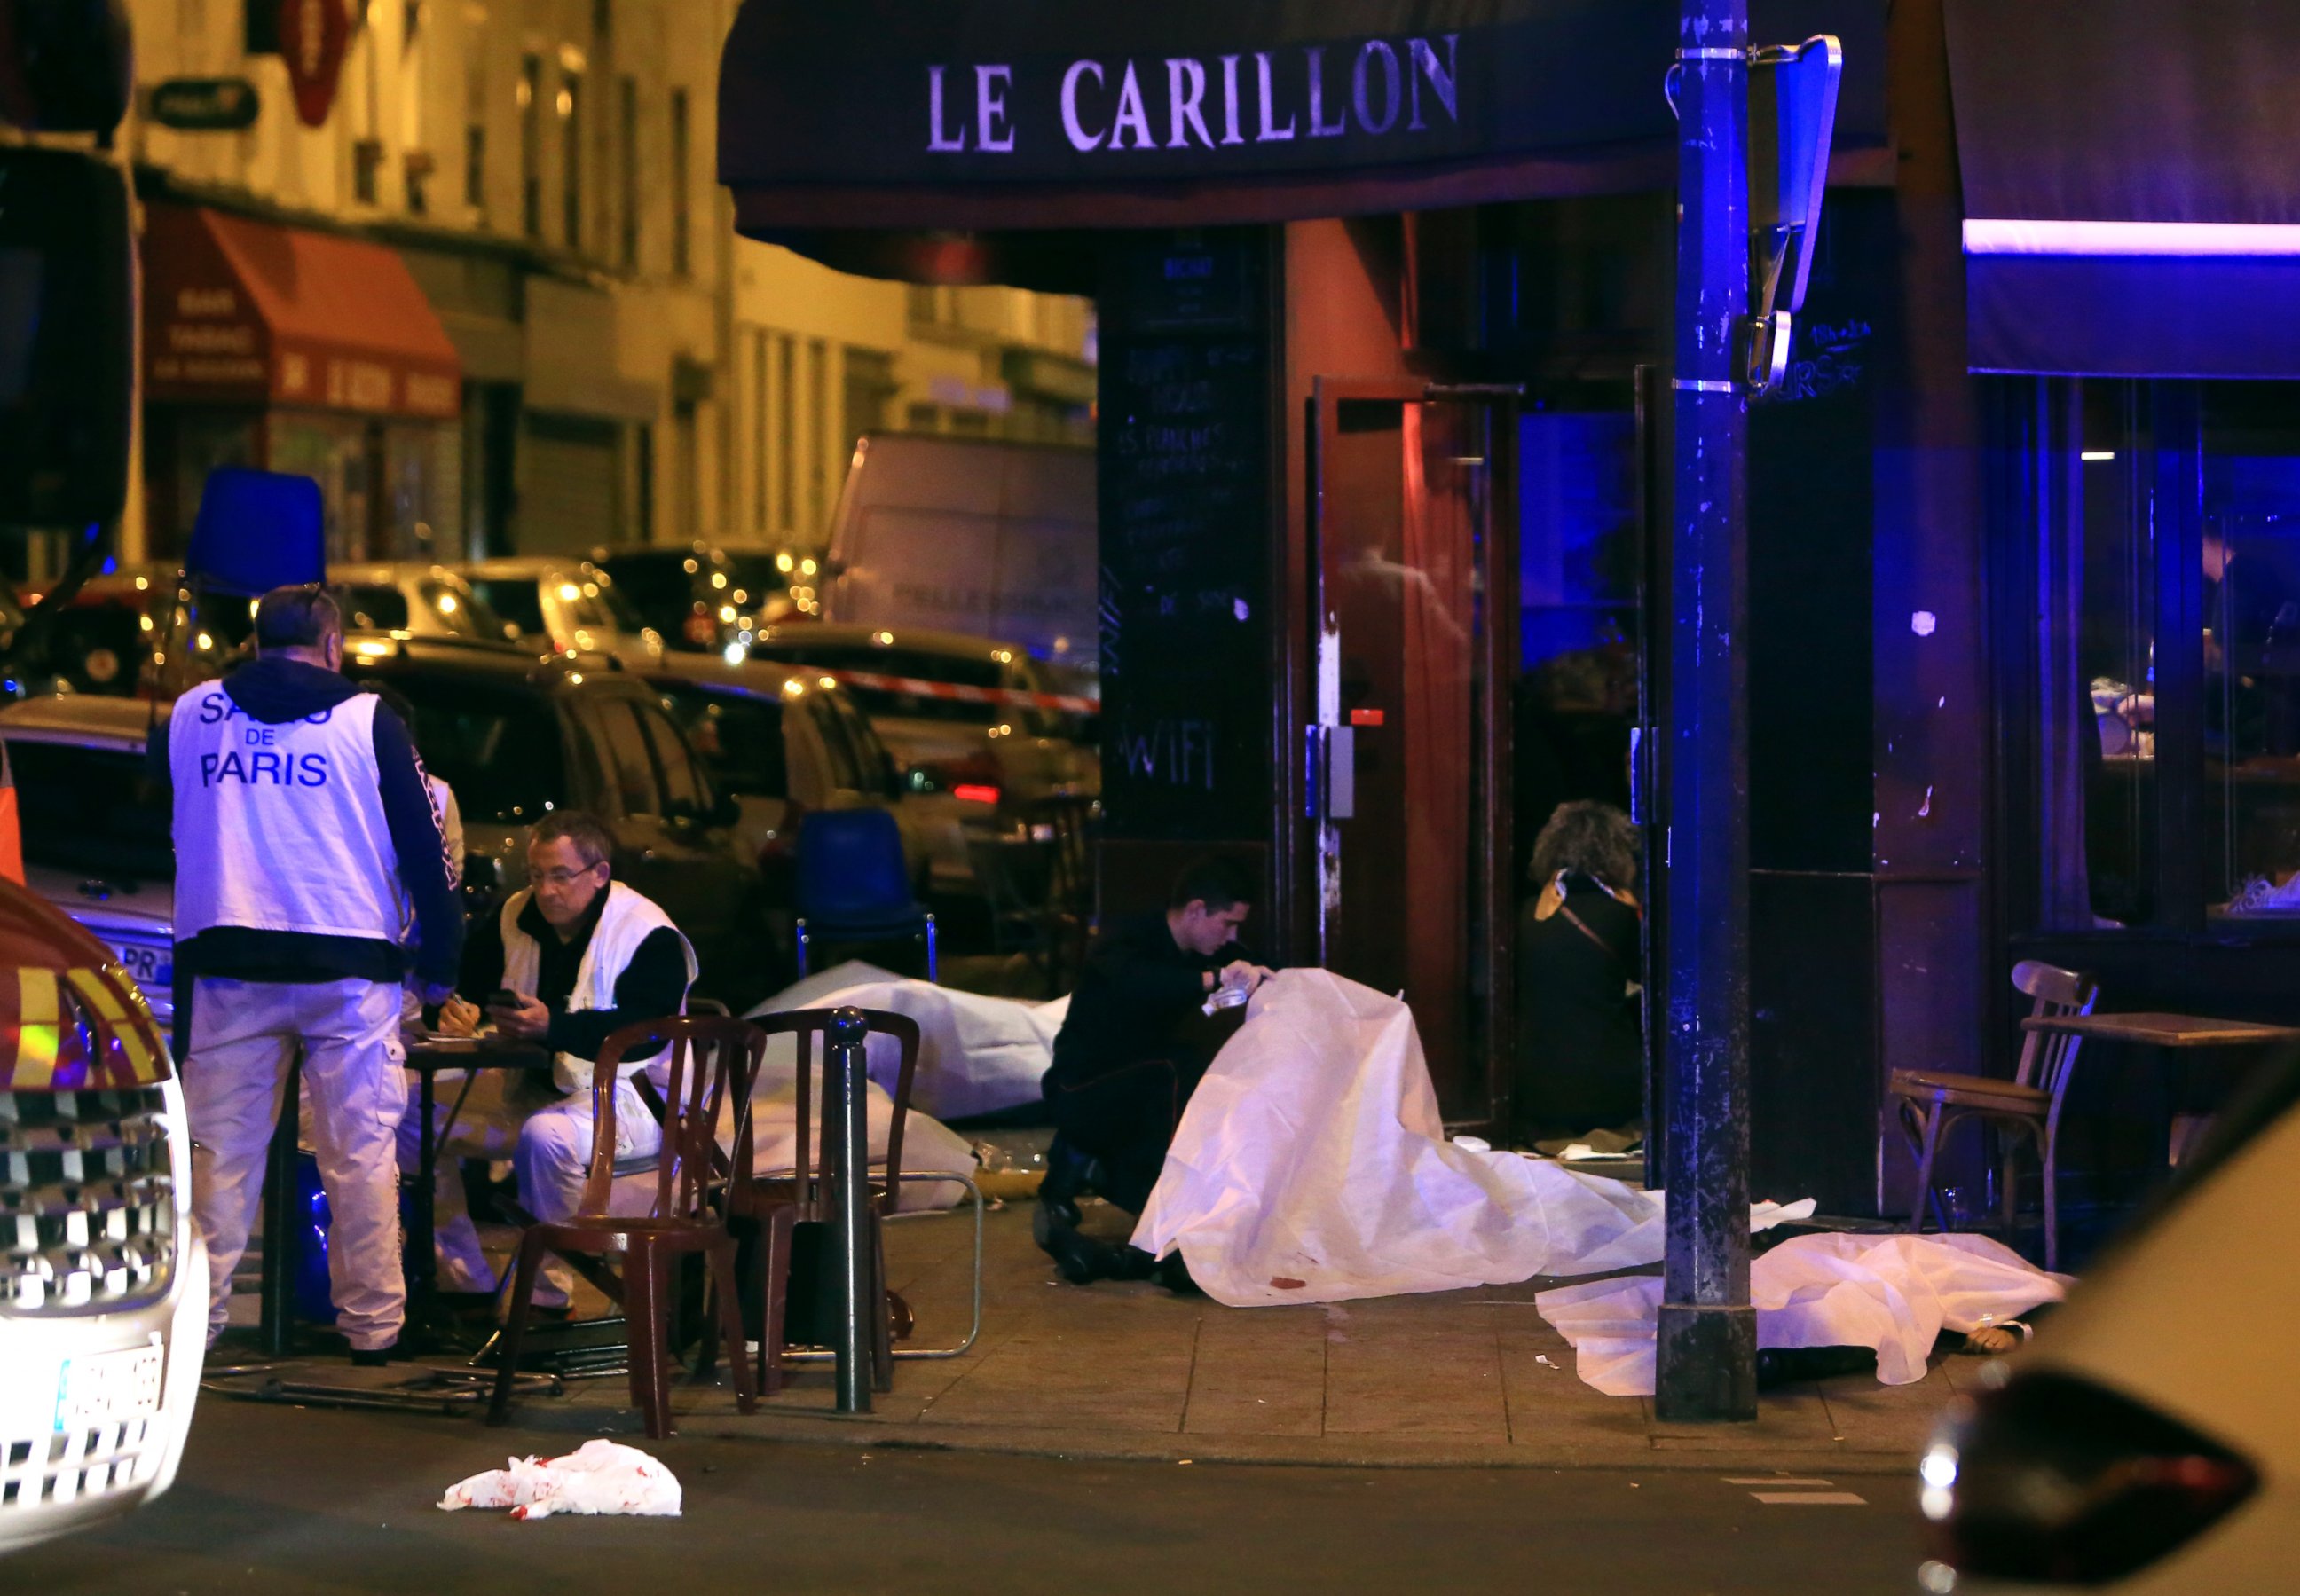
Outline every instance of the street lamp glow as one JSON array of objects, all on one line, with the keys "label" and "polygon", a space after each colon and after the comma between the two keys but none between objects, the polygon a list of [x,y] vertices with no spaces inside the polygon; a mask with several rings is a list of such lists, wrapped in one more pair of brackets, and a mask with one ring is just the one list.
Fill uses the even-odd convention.
[{"label": "street lamp glow", "polygon": [[721,653],[727,664],[733,666],[741,664],[745,657],[745,649],[739,642],[729,642]]},{"label": "street lamp glow", "polygon": [[812,578],[818,571],[818,563],[813,558],[808,557],[801,560],[799,566],[800,575]]},{"label": "street lamp glow", "polygon": [[788,574],[793,570],[795,563],[792,556],[787,553],[780,553],[776,557],[777,569],[781,572]]}]

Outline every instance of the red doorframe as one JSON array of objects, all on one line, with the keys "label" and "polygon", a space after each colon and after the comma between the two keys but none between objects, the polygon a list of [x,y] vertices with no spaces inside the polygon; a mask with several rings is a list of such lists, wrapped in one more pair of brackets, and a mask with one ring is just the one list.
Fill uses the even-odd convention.
[{"label": "red doorframe", "polygon": [[1315,379],[1308,419],[1311,486],[1305,644],[1310,680],[1303,733],[1310,845],[1296,890],[1309,903],[1314,942],[1305,952],[1350,978],[1408,997],[1445,1111],[1465,1123],[1488,1124],[1501,1115],[1511,1054],[1513,917],[1509,687],[1515,662],[1515,388],[1450,387],[1397,378]]}]

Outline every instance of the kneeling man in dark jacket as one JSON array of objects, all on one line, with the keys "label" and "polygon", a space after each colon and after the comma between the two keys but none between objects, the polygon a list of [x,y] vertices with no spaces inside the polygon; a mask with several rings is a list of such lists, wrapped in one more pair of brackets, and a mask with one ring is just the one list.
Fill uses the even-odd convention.
[{"label": "kneeling man in dark jacket", "polygon": [[1254,886],[1244,870],[1230,861],[1210,857],[1191,864],[1178,877],[1164,912],[1114,921],[1103,929],[1075,989],[1042,1087],[1058,1128],[1034,1226],[1038,1239],[1073,1284],[1103,1278],[1140,1278],[1153,1273],[1153,1260],[1141,1251],[1079,1236],[1075,1196],[1088,1183],[1112,1204],[1138,1214],[1149,1198],[1188,1099],[1210,1064],[1224,1029],[1208,1019],[1204,1008],[1216,991],[1248,993],[1271,972],[1249,960],[1236,936],[1250,910]]}]

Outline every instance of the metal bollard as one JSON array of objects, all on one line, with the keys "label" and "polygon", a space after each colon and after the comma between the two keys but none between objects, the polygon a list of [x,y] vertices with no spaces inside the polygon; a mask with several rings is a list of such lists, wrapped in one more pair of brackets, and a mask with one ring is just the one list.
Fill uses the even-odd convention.
[{"label": "metal bollard", "polygon": [[872,1312],[884,1312],[883,1303],[871,1301],[877,1285],[871,1243],[868,1132],[867,1023],[859,1010],[838,1010],[829,1027],[827,1110],[836,1116],[835,1238],[838,1251],[838,1342],[835,1349],[837,1410],[843,1413],[867,1413],[872,1409]]}]

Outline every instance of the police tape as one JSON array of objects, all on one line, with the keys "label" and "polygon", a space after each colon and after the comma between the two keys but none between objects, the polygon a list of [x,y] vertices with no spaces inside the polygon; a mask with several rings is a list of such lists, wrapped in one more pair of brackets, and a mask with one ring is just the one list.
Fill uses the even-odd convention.
[{"label": "police tape", "polygon": [[933,680],[847,669],[824,669],[820,674],[848,686],[871,690],[960,702],[1009,705],[1026,705],[1061,712],[1091,714],[1099,713],[1099,701],[1084,696],[1029,692],[1022,690],[979,687]]}]

